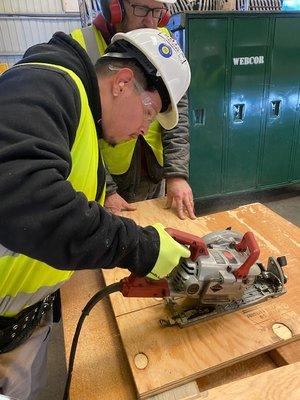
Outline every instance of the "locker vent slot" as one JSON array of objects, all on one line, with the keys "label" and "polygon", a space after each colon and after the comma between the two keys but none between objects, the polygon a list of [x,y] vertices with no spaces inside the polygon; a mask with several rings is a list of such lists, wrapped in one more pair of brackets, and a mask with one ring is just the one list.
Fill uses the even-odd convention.
[{"label": "locker vent slot", "polygon": [[281,100],[273,100],[275,101],[271,101],[271,117],[274,118],[278,118],[280,115],[281,104]]},{"label": "locker vent slot", "polygon": [[233,118],[234,122],[239,123],[243,122],[245,115],[245,104],[234,104],[233,107]]},{"label": "locker vent slot", "polygon": [[194,124],[205,125],[205,109],[203,108],[196,108],[198,109],[193,109],[193,114]]}]

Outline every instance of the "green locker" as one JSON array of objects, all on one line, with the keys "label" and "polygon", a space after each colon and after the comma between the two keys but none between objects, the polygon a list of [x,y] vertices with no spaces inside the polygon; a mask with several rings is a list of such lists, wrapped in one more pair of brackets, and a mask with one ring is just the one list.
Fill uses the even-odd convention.
[{"label": "green locker", "polygon": [[[196,160],[201,160],[201,167],[193,169],[191,176],[191,186],[199,189],[200,196],[212,195],[221,191],[222,187],[222,153],[219,149],[223,139],[223,127],[225,80],[225,67],[227,24],[226,19],[212,19],[202,20],[200,25],[197,19],[190,21],[189,34],[193,41],[194,47],[203,50],[200,52],[189,52],[191,68],[194,83],[191,87],[189,93],[190,100],[193,105],[190,109],[190,116],[192,129],[192,133],[190,138],[191,144],[191,159]],[[208,36],[207,33],[213,30],[215,35]],[[198,87],[201,87],[201,95],[200,95]],[[203,40],[205,37],[205,46],[203,46]],[[209,148],[209,157],[207,152]]]},{"label": "green locker", "polygon": [[264,187],[287,183],[292,180],[293,171],[292,165],[294,160],[293,149],[295,145],[295,137],[297,134],[295,127],[298,115],[300,72],[300,19],[290,18],[276,18],[275,25],[271,56],[269,92],[267,103],[267,111],[264,150],[260,180],[260,185]]},{"label": "green locker", "polygon": [[231,55],[227,63],[230,69],[230,80],[229,91],[230,95],[227,125],[228,127],[228,139],[226,157],[227,161],[224,173],[224,186],[223,190],[227,192],[232,192],[255,188],[260,139],[260,127],[263,111],[263,101],[265,70],[265,61],[267,54],[267,49],[269,22],[269,18],[258,18],[254,19],[250,17],[248,18],[234,18],[230,23],[232,26],[232,39],[230,45]]},{"label": "green locker", "polygon": [[231,193],[238,193],[279,186],[300,181],[300,12],[289,13],[255,12],[209,13],[191,12],[172,16],[169,26],[181,44],[190,62],[192,73],[192,80],[189,92],[191,154],[190,171],[190,180],[195,199],[220,196]]},{"label": "green locker", "polygon": [[[298,119],[296,125],[295,145],[294,146],[295,150],[294,155],[294,167],[292,167],[292,181],[296,182],[300,181],[300,124],[299,119],[300,121],[300,117],[298,114]],[[300,107],[300,95],[298,98],[298,104],[297,109],[299,115]],[[300,89],[299,92],[300,94]]]}]

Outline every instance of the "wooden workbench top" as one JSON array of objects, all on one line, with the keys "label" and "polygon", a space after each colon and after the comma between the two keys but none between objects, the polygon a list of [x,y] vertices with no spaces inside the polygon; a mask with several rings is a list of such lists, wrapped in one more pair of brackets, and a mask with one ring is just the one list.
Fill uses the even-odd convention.
[{"label": "wooden workbench top", "polygon": [[[133,366],[130,356],[130,345],[133,350],[147,331],[145,324],[153,330],[153,318],[134,328],[134,312],[147,309],[147,315],[155,317],[153,310],[161,307],[157,300],[125,299],[118,293],[111,295],[113,310],[108,300],[102,301],[94,308],[84,324],[78,346],[71,387],[71,400],[115,399],[122,400],[133,400],[137,398],[135,384],[130,370]],[[291,268],[296,268],[300,258],[300,229],[293,225],[262,205],[257,203],[226,212],[222,212],[199,218],[195,221],[187,220],[181,221],[169,210],[163,209],[165,198],[137,203],[137,211],[123,214],[144,226],[159,221],[166,225],[201,236],[212,231],[224,229],[228,226],[243,233],[248,230],[253,230],[261,248],[262,260],[265,264],[269,256],[286,255],[288,260],[287,275],[297,275]],[[100,271],[81,271],[75,273],[73,278],[62,288],[63,320],[66,351],[68,356],[70,350],[71,342],[81,310],[92,295],[104,285]],[[158,369],[164,368],[159,363],[161,356],[157,353],[155,358],[158,363],[145,378],[139,373],[140,378],[135,377],[142,392],[149,389],[151,393],[155,393],[156,380],[158,385],[172,386],[165,375],[169,373],[167,369],[154,378],[153,373]],[[265,322],[260,320],[264,306],[258,306],[261,311],[254,315],[246,315],[239,321],[246,326],[248,321],[264,334],[266,327],[266,319],[272,319],[273,311],[270,300],[267,307],[269,318],[265,317]],[[285,312],[276,298],[277,308],[286,323],[290,324],[294,335],[300,333],[299,314],[288,304]],[[220,322],[208,324],[210,335],[216,335],[216,327],[221,339],[224,328],[232,323],[231,317],[222,317],[224,325]],[[124,271],[117,269],[105,271],[106,283],[114,282],[124,275]],[[287,288],[293,303],[300,307],[298,297],[296,282],[289,281]],[[193,338],[194,346],[197,336],[201,342],[211,340],[202,333],[200,336],[191,327],[188,332],[180,336],[185,342],[187,336]],[[266,351],[276,347],[276,337],[270,334],[269,338],[264,336],[259,339],[260,344],[266,347]],[[257,355],[263,352],[255,339],[254,343],[249,342],[253,352],[252,357],[260,357],[260,362],[266,355]],[[211,370],[204,373],[216,371],[227,364],[220,357],[220,366],[216,368],[217,359],[220,355],[215,354]],[[180,365],[175,357],[173,361],[179,375],[181,369],[195,368],[191,365]],[[272,361],[268,358],[265,369],[257,366],[258,372],[272,368]],[[204,385],[204,377],[199,380],[198,385],[201,390],[212,386]],[[114,313],[116,314],[123,338],[123,344]],[[201,363],[210,363],[206,355],[201,359]],[[235,362],[243,360],[239,353]],[[239,345],[237,349],[232,348],[233,353],[239,352]],[[144,310],[139,318],[145,318]],[[282,297],[285,307],[288,302]],[[172,360],[173,355],[169,354],[167,358]],[[220,384],[228,381],[222,378]],[[240,376],[248,376],[246,372]],[[125,344],[127,357],[123,345]],[[214,377],[215,383],[219,379]],[[166,340],[166,335],[162,340]]]},{"label": "wooden workbench top", "polygon": [[262,399],[267,400],[300,400],[300,362],[297,363],[279,368],[237,381],[229,383],[201,393],[194,400],[258,400]]}]

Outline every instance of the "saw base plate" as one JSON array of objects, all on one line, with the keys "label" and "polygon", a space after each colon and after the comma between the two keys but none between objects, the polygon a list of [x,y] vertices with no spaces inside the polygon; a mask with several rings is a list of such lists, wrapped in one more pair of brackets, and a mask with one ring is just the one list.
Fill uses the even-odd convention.
[{"label": "saw base plate", "polygon": [[260,275],[257,280],[253,285],[246,289],[241,299],[232,301],[230,303],[214,305],[204,304],[195,304],[195,299],[191,299],[177,298],[168,298],[164,300],[171,316],[166,319],[161,319],[159,324],[163,327],[167,327],[177,325],[182,328],[196,324],[200,322],[209,320],[213,318],[233,312],[265,301],[271,298],[275,298],[287,292],[283,285],[279,288],[274,287],[274,283],[270,281],[267,281]]}]

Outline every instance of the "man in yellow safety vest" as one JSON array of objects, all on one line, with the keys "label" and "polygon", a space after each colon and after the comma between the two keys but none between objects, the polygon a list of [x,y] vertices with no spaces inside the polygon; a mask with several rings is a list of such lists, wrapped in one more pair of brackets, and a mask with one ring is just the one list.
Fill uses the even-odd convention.
[{"label": "man in yellow safety vest", "polygon": [[105,174],[98,142],[102,136],[113,145],[144,134],[155,118],[166,128],[172,128],[178,121],[177,103],[188,88],[190,80],[190,68],[182,52],[170,38],[153,29],[146,29],[116,34],[105,54],[94,66],[84,49],[68,35],[61,32],[55,34],[49,42],[31,47],[20,62],[0,76],[0,191],[1,195],[0,208],[0,393],[24,400],[34,399],[40,385],[52,315],[51,309],[52,295],[78,269],[112,268],[119,265],[139,276],[148,275],[154,279],[167,275],[178,263],[181,257],[189,257],[190,252],[170,237],[160,223],[143,228],[136,225],[132,220],[114,215],[103,208],[105,189]]},{"label": "man in yellow safety vest", "polygon": [[[179,118],[178,124],[172,129],[166,129],[156,120],[150,125],[147,133],[141,137],[113,146],[103,139],[99,142],[107,172],[107,182],[105,207],[116,213],[125,210],[134,210],[135,206],[129,203],[162,196],[167,195],[167,207],[174,206],[178,216],[183,220],[187,214],[190,218],[195,218],[193,196],[192,191],[188,183],[189,167],[189,138],[188,105],[187,96],[183,95],[178,104]],[[174,3],[174,0],[99,0],[102,12],[95,19],[92,26],[75,30],[71,34],[85,49],[94,63],[104,51],[112,36],[116,32],[127,32],[134,29],[145,28],[153,28],[170,35],[165,26],[170,18],[167,3]]]}]

